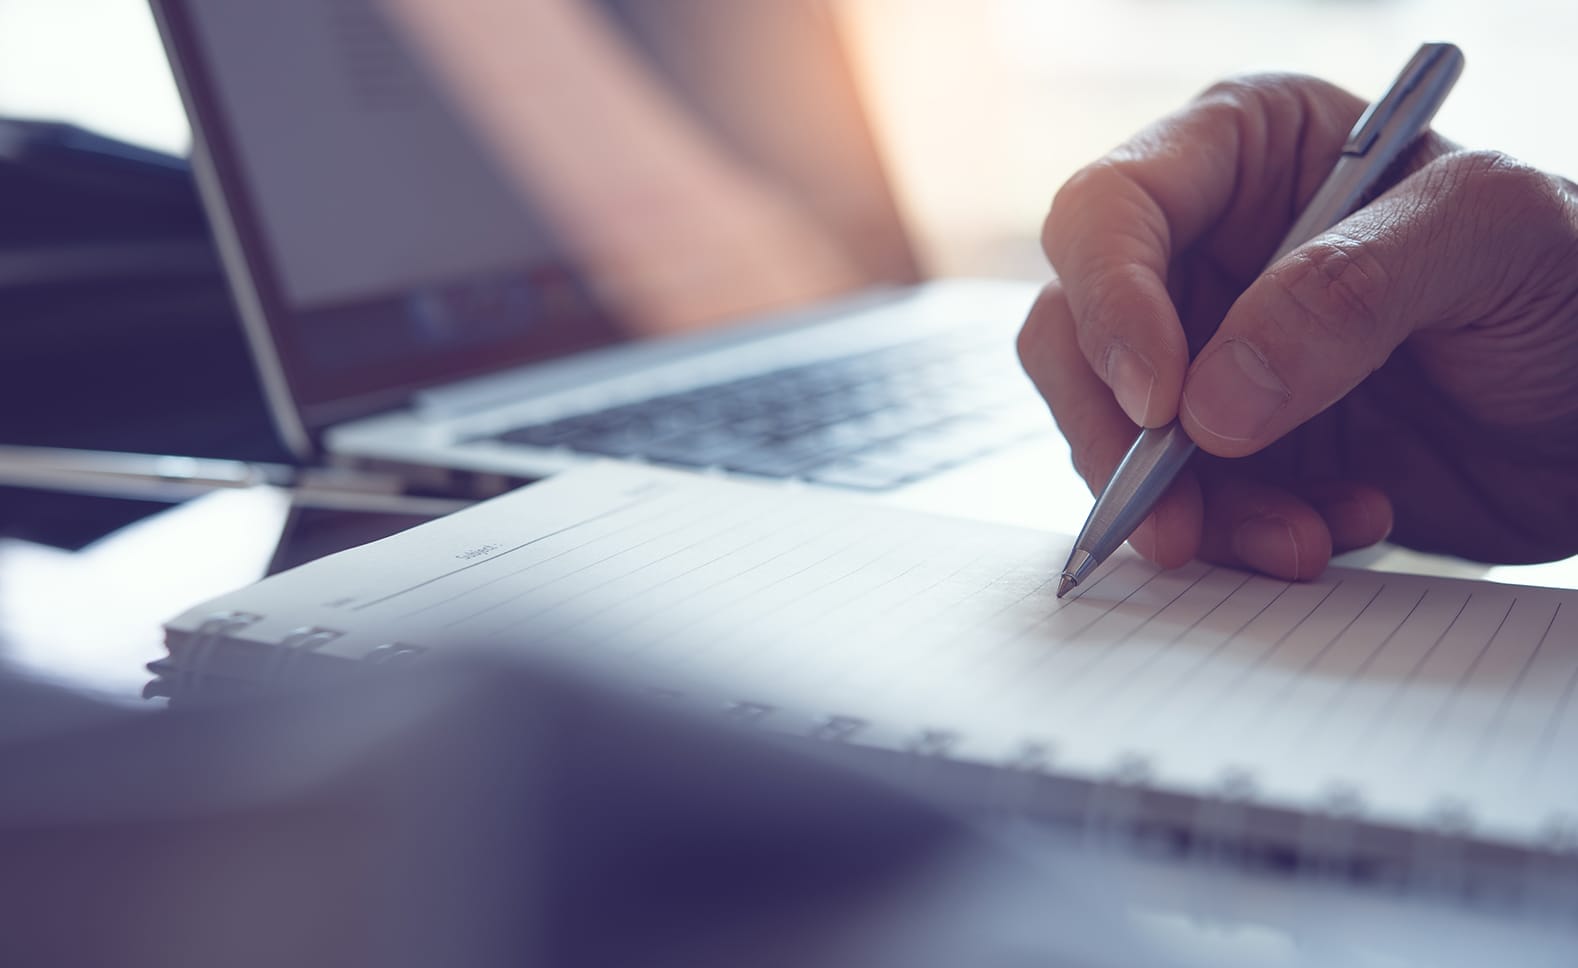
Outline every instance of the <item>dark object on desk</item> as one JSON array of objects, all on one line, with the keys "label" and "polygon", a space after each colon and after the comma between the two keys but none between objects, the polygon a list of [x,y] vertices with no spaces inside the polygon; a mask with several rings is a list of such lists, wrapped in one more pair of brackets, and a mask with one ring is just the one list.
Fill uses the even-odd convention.
[{"label": "dark object on desk", "polygon": [[[285,457],[274,436],[186,161],[105,138],[68,125],[0,119],[0,209],[8,213],[0,232],[0,443],[157,452],[276,461]],[[73,548],[164,505],[0,489],[0,533]]]},{"label": "dark object on desk", "polygon": [[398,513],[363,512],[292,506],[266,572],[271,575],[341,551],[387,537],[433,519],[427,515]]},{"label": "dark object on desk", "polygon": [[[0,894],[7,902],[0,961],[8,965],[465,966],[811,966],[843,968],[1164,964],[1134,937],[1109,886],[1077,855],[1051,869],[1031,861],[916,795],[860,775],[813,749],[747,733],[543,668],[474,659],[444,664],[429,673],[228,706],[135,716],[0,680],[27,740],[0,744],[0,769],[13,780],[0,791]],[[0,717],[0,735],[18,733],[15,715]]]}]

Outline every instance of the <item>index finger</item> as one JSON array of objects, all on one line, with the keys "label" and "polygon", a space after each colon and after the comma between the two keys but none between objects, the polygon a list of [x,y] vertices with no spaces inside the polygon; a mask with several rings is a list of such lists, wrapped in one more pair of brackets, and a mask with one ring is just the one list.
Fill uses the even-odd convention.
[{"label": "index finger", "polygon": [[1335,154],[1363,103],[1338,89],[1309,79],[1262,77],[1218,84],[1189,107],[1156,123],[1102,160],[1080,171],[1058,192],[1043,229],[1043,246],[1066,291],[1076,319],[1079,348],[1095,372],[1107,383],[1130,418],[1144,426],[1160,426],[1175,418],[1189,356],[1186,334],[1166,285],[1173,254],[1194,243],[1214,227],[1243,222],[1272,243],[1298,198],[1314,190],[1304,172],[1322,170],[1319,164],[1304,164],[1304,154]]}]

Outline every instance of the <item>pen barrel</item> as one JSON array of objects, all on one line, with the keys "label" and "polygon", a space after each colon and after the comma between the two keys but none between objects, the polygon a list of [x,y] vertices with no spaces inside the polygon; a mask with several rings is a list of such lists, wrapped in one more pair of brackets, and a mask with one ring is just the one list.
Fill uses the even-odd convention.
[{"label": "pen barrel", "polygon": [[1267,270],[1296,249],[1320,237],[1362,206],[1374,191],[1376,181],[1375,162],[1362,156],[1342,155],[1328,176],[1266,263]]},{"label": "pen barrel", "polygon": [[[1383,177],[1426,130],[1463,68],[1463,55],[1451,44],[1425,44],[1421,47],[1385,94],[1358,119],[1332,170],[1271,256],[1268,266],[1328,230],[1378,192]],[[1066,575],[1076,584],[1120,546],[1141,524],[1196,448],[1176,421],[1163,428],[1142,430],[1098,499],[1077,541]]]},{"label": "pen barrel", "polygon": [[1081,541],[1075,548],[1088,552],[1097,564],[1106,559],[1129,537],[1154,507],[1197,447],[1175,420],[1163,428],[1143,428],[1114,473],[1109,486],[1102,491],[1080,535],[1090,542]]},{"label": "pen barrel", "polygon": [[1460,50],[1451,44],[1423,44],[1387,92],[1366,111],[1356,124],[1331,171],[1267,261],[1268,268],[1295,249],[1325,233],[1368,202],[1380,191],[1381,180],[1427,130],[1461,73],[1465,61]]}]

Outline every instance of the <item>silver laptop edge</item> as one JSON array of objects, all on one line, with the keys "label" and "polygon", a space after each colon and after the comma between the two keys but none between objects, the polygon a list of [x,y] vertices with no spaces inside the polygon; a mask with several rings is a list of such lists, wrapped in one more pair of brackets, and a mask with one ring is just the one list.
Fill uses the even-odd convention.
[{"label": "silver laptop edge", "polygon": [[333,427],[325,438],[331,454],[355,460],[387,460],[416,467],[438,464],[524,478],[553,473],[597,458],[538,448],[477,440],[514,426],[587,412],[806,363],[834,359],[942,334],[957,326],[996,329],[1006,359],[1013,355],[1013,335],[1037,289],[1033,283],[995,280],[945,280],[894,291],[860,294],[825,307],[737,323],[688,337],[625,344],[491,375],[419,395],[412,406]]},{"label": "silver laptop edge", "polygon": [[1038,286],[1024,281],[950,280],[854,293],[827,304],[737,321],[685,336],[632,341],[459,380],[411,393],[372,415],[332,423],[317,432],[304,421],[237,218],[225,190],[192,85],[202,74],[184,65],[161,0],[152,2],[193,128],[193,166],[268,401],[284,441],[299,457],[397,471],[419,485],[482,494],[603,458],[564,450],[500,442],[491,437],[507,429],[820,360],[833,359],[963,328],[987,330],[1002,348],[1004,373],[1024,382],[1026,406],[1034,406],[1047,431],[1028,443],[879,496],[881,500],[1017,523],[1076,530],[1075,509],[1089,501],[1045,412],[1013,360],[1014,335]]}]

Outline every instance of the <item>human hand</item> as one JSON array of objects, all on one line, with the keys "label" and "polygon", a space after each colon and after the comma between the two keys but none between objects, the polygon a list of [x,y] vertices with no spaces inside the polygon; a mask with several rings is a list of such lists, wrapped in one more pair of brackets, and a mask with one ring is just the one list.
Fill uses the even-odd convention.
[{"label": "human hand", "polygon": [[1130,540],[1140,553],[1168,568],[1198,557],[1292,579],[1318,576],[1332,554],[1382,540],[1489,561],[1547,560],[1578,553],[1578,207],[1571,185],[1492,152],[1466,152],[1430,133],[1409,149],[1380,198],[1266,269],[1273,248],[1326,175],[1364,104],[1339,88],[1308,77],[1259,76],[1221,84],[1076,175],[1057,193],[1042,238],[1057,277],[1038,299],[1019,337],[1020,357],[1069,441],[1075,466],[1094,491],[1103,487],[1138,431],[1179,419],[1200,452]]}]

